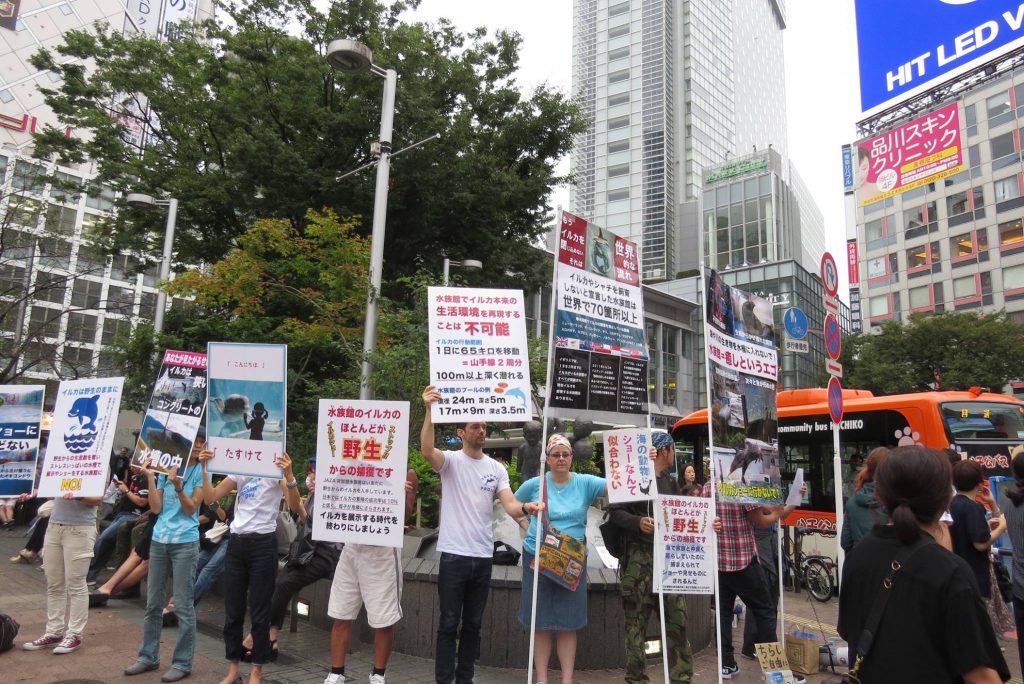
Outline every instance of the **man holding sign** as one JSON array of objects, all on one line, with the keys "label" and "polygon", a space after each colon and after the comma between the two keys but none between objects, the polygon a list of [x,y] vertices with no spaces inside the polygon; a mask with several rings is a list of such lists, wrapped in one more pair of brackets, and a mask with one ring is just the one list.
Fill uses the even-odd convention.
[{"label": "man holding sign", "polygon": [[512,493],[507,472],[502,465],[484,454],[483,449],[486,437],[486,424],[482,422],[457,423],[456,434],[463,441],[460,451],[443,451],[434,447],[434,428],[431,406],[442,397],[434,385],[428,385],[422,394],[425,410],[420,445],[424,457],[440,477],[442,488],[438,549],[441,553],[438,585],[440,612],[435,659],[436,684],[471,684],[479,649],[481,624],[490,586],[493,551],[492,502],[497,497],[507,514],[518,521],[541,510],[542,504],[535,502],[520,504]]},{"label": "man holding sign", "polygon": [[[616,504],[609,507],[611,521],[622,533],[626,541],[624,555],[622,559],[621,590],[626,632],[626,683],[637,684],[649,681],[645,672],[646,660],[646,629],[650,615],[658,607],[658,599],[654,591],[654,553],[653,548],[655,524],[652,500],[624,504]],[[693,680],[693,659],[686,633],[685,596],[667,593],[664,597],[666,638],[670,659],[670,679],[673,684],[687,684]],[[670,435],[664,432],[655,432],[652,436],[657,491],[662,494],[679,495],[679,486],[669,473],[675,459],[674,444]]]}]

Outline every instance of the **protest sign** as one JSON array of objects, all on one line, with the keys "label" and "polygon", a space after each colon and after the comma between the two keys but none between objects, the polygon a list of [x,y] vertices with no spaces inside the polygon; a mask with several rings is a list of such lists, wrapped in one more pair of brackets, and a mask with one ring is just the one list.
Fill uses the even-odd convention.
[{"label": "protest sign", "polygon": [[58,387],[51,431],[38,489],[39,497],[59,497],[69,493],[77,497],[100,497],[106,490],[110,456],[114,439],[124,378],[87,379],[62,381]]},{"label": "protest sign", "polygon": [[313,538],[320,541],[368,544],[375,546],[402,547],[406,512],[404,508],[408,458],[409,402],[320,399],[317,438],[317,487],[313,515]]},{"label": "protest sign", "polygon": [[603,446],[609,503],[622,503],[634,501],[651,500],[655,495],[653,464],[650,455],[651,439],[649,430],[640,428],[605,431],[603,435]]},{"label": "protest sign", "polygon": [[208,378],[207,443],[214,456],[208,464],[208,471],[230,475],[281,478],[282,474],[274,461],[285,449],[287,345],[209,342],[208,347]]},{"label": "protest sign", "polygon": [[658,512],[656,533],[662,553],[655,556],[655,577],[660,577],[660,585],[662,592],[670,594],[713,594],[716,568],[711,526],[712,520],[712,502],[709,498],[659,495],[657,499]]},{"label": "protest sign", "polygon": [[207,355],[202,353],[166,350],[131,461],[133,466],[140,466],[148,457],[151,470],[167,473],[175,470],[179,476],[184,476],[193,444],[200,426],[207,396]]},{"label": "protest sign", "polygon": [[32,492],[36,474],[40,435],[40,427],[46,386],[38,385],[0,385],[0,496],[9,496]]},{"label": "protest sign", "polygon": [[777,432],[778,420],[776,396],[778,370],[774,331],[774,317],[772,303],[765,298],[728,286],[712,269],[708,279],[706,296],[705,335],[710,397],[711,440],[718,494],[722,501],[738,503],[779,504],[783,501]]},{"label": "protest sign", "polygon": [[428,291],[428,331],[431,384],[435,385],[442,397],[431,406],[433,423],[481,422],[485,421],[520,422],[530,420],[533,415],[523,292],[519,290],[452,288],[430,287]]},{"label": "protest sign", "polygon": [[633,422],[648,413],[648,353],[646,345],[638,250],[636,244],[564,211],[560,227],[554,289],[556,320],[552,333],[553,363],[549,405],[554,416],[573,417],[584,412],[595,421],[618,423]]}]

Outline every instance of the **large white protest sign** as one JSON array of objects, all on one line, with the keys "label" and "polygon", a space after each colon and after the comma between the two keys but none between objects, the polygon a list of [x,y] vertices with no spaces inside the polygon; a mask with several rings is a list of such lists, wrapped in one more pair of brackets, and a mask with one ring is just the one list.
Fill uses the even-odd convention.
[{"label": "large white protest sign", "polygon": [[658,507],[656,533],[663,553],[655,556],[655,577],[659,578],[662,592],[672,594],[713,594],[716,568],[711,526],[712,501],[708,498],[696,497],[668,496],[658,496]]},{"label": "large white protest sign", "polygon": [[287,346],[270,344],[242,344],[211,342],[208,346],[208,377],[207,444],[214,455],[207,467],[212,472],[234,475],[279,478],[284,476],[274,462],[285,449]]},{"label": "large white protest sign", "polygon": [[358,543],[376,546],[402,547],[405,516],[405,486],[408,458],[409,402],[320,399],[317,438],[317,485],[313,516],[313,538],[320,541]]},{"label": "large white protest sign", "polygon": [[31,492],[36,474],[41,421],[45,392],[45,385],[2,385],[0,389],[0,496],[17,495]]},{"label": "large white protest sign", "polygon": [[428,291],[428,332],[431,384],[435,385],[442,398],[432,405],[432,420],[436,423],[481,422],[487,421],[522,422],[532,418],[530,375],[523,292],[518,290],[453,288],[430,287]]},{"label": "large white protest sign", "polygon": [[604,431],[603,446],[609,503],[622,503],[634,501],[651,500],[656,494],[654,469],[650,454],[651,442],[651,435],[649,430],[642,428],[625,429]]},{"label": "large white protest sign", "polygon": [[115,433],[124,378],[111,378],[71,380],[60,382],[54,409],[52,427],[38,489],[39,497],[59,497],[69,493],[77,497],[102,497],[107,485],[107,474]]}]

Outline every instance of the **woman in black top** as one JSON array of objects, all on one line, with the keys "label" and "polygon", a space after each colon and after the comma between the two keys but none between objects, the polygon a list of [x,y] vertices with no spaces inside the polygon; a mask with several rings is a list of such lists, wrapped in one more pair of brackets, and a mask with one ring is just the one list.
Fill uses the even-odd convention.
[{"label": "woman in black top", "polygon": [[1018,654],[1021,665],[1024,668],[1024,445],[1013,448],[1011,452],[1011,467],[1015,483],[1005,490],[1006,499],[1003,503],[1003,509],[1013,550],[1013,609],[1017,632]]},{"label": "woman in black top", "polygon": [[882,682],[965,682],[969,684],[994,684],[1011,678],[970,567],[963,560],[934,542],[939,519],[950,503],[950,465],[943,452],[916,446],[895,448],[876,471],[876,492],[892,522],[875,527],[851,552],[844,566],[838,630],[854,652],[895,557],[908,545],[919,545],[895,576],[893,588],[869,652],[859,669],[862,684]]}]

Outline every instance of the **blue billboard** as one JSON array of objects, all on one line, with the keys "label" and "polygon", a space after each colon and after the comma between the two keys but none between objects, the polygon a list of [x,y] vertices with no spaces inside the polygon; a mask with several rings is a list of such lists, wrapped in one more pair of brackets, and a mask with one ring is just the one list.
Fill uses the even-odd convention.
[{"label": "blue billboard", "polygon": [[856,14],[862,111],[866,112],[878,110],[924,90],[940,81],[949,79],[1024,44],[1024,2],[1018,0],[856,0]]}]

